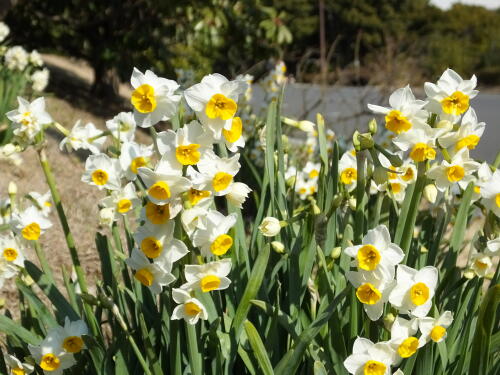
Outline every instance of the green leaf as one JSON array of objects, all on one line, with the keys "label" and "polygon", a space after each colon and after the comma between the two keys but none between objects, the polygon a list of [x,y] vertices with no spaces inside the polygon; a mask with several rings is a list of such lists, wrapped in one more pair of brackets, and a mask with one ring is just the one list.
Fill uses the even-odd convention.
[{"label": "green leaf", "polygon": [[42,339],[24,328],[18,323],[14,321],[5,315],[0,314],[0,330],[3,334],[15,336],[25,343],[33,345],[38,345],[41,340]]},{"label": "green leaf", "polygon": [[250,321],[246,320],[244,323],[245,330],[251,347],[262,371],[266,375],[272,375],[274,374],[272,366],[270,361],[265,347],[254,325]]}]

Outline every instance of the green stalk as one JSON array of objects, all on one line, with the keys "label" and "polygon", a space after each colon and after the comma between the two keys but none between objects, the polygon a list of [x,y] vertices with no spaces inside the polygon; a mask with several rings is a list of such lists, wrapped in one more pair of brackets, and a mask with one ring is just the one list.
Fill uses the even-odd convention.
[{"label": "green stalk", "polygon": [[366,157],[363,151],[356,151],[357,169],[357,174],[356,197],[356,207],[355,214],[354,239],[355,243],[360,243],[364,232],[364,211],[365,201],[364,197],[365,189],[365,181],[364,168]]},{"label": "green stalk", "polygon": [[47,276],[52,284],[55,284],[54,279],[52,271],[48,262],[45,256],[45,254],[39,242],[38,241],[34,241],[33,243],[36,254],[40,262],[41,267],[43,271]]},{"label": "green stalk", "polygon": [[399,220],[403,220],[404,224],[404,228],[399,245],[405,253],[407,258],[410,247],[413,234],[413,229],[415,225],[416,219],[418,212],[418,205],[419,205],[423,190],[425,186],[426,178],[425,172],[426,172],[426,162],[419,162],[418,165],[417,178],[411,199],[408,211],[406,216],[400,216]]}]

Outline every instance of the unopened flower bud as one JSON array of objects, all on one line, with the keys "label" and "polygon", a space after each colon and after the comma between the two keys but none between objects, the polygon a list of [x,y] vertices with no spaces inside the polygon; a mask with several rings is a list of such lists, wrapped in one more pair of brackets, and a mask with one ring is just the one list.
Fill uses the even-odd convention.
[{"label": "unopened flower bud", "polygon": [[273,241],[272,240],[271,245],[274,251],[280,254],[282,254],[285,252],[285,248],[283,244],[284,243],[282,243],[278,241]]},{"label": "unopened flower bud", "polygon": [[305,120],[301,121],[299,121],[298,124],[299,129],[305,132],[309,133],[313,133],[315,129],[315,125],[313,122]]},{"label": "unopened flower bud", "polygon": [[368,128],[371,134],[373,135],[377,133],[377,123],[375,119],[372,119],[368,124]]},{"label": "unopened flower bud", "polygon": [[348,201],[349,206],[352,211],[356,210],[356,207],[357,203],[356,198],[350,198]]},{"label": "unopened flower bud", "polygon": [[438,192],[436,186],[433,184],[429,184],[425,186],[423,192],[424,197],[431,203],[434,204],[436,201]]},{"label": "unopened flower bud", "polygon": [[8,194],[11,195],[16,195],[17,193],[17,186],[15,182],[11,181],[8,186]]},{"label": "unopened flower bud", "polygon": [[334,259],[338,259],[340,256],[342,251],[341,247],[335,247],[332,252],[331,255],[332,258]]},{"label": "unopened flower bud", "polygon": [[273,217],[267,217],[263,219],[263,220],[259,227],[258,227],[262,234],[263,235],[267,237],[270,237],[278,235],[281,229],[281,224],[279,220]]},{"label": "unopened flower bud", "polygon": [[384,315],[383,321],[384,325],[387,330],[391,330],[391,328],[395,320],[395,318],[394,314],[390,313],[388,313],[385,317]]},{"label": "unopened flower bud", "polygon": [[473,279],[475,276],[475,272],[471,269],[469,269],[465,271],[463,275],[466,279]]},{"label": "unopened flower bud", "polygon": [[99,221],[100,225],[106,225],[111,226],[114,220],[114,215],[115,215],[113,207],[108,207],[100,210],[99,215]]}]

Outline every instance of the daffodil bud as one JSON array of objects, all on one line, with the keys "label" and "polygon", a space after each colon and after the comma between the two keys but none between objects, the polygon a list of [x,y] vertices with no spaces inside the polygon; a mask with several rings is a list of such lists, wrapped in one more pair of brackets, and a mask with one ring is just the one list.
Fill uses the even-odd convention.
[{"label": "daffodil bud", "polygon": [[338,259],[340,256],[342,251],[341,247],[335,247],[332,252],[331,255],[332,258],[334,259]]},{"label": "daffodil bud", "polygon": [[313,200],[312,203],[312,210],[314,215],[319,215],[321,212],[321,210],[317,204],[315,200]]},{"label": "daffodil bud", "polygon": [[99,213],[99,221],[100,225],[104,225],[111,226],[113,222],[114,218],[114,208],[112,207],[107,207],[102,209],[101,209]]},{"label": "daffodil bud", "polygon": [[352,211],[356,210],[356,207],[357,203],[356,198],[350,198],[348,201],[349,206]]},{"label": "daffodil bud", "polygon": [[475,276],[475,272],[471,269],[469,269],[465,271],[463,275],[466,279],[473,279]]},{"label": "daffodil bud", "polygon": [[423,194],[424,196],[429,202],[434,204],[436,201],[438,192],[436,186],[433,184],[429,184],[424,187]]},{"label": "daffodil bud", "polygon": [[8,186],[8,194],[12,196],[15,196],[17,193],[17,186],[15,182],[11,181]]},{"label": "daffodil bud", "polygon": [[371,133],[361,133],[363,134],[358,134],[358,139],[360,147],[360,150],[366,150],[370,149],[374,147],[374,142]]},{"label": "daffodil bud", "polygon": [[82,292],[81,297],[86,303],[96,306],[99,305],[99,300],[94,296],[88,293],[83,293]]},{"label": "daffodil bud", "polygon": [[396,318],[393,313],[388,313],[385,317],[384,315],[383,321],[385,328],[390,331],[393,324]]},{"label": "daffodil bud", "polygon": [[286,180],[286,184],[289,186],[293,186],[294,185],[296,180],[296,176],[294,175],[290,177]]},{"label": "daffodil bud", "polygon": [[372,119],[368,124],[368,128],[371,134],[374,135],[377,133],[377,123],[375,119]]},{"label": "daffodil bud", "polygon": [[301,121],[299,121],[298,124],[299,129],[307,133],[313,133],[315,129],[315,125],[313,122],[305,120]]},{"label": "daffodil bud", "polygon": [[285,248],[283,244],[284,243],[282,243],[278,241],[273,241],[272,240],[271,245],[274,251],[280,254],[282,254],[285,252]]},{"label": "daffodil bud", "polygon": [[361,150],[361,146],[359,138],[360,133],[357,129],[353,134],[352,140],[354,148],[356,151],[360,151]]},{"label": "daffodil bud", "polygon": [[265,217],[259,227],[258,227],[263,236],[270,237],[278,235],[281,229],[281,225],[279,220],[273,217]]}]

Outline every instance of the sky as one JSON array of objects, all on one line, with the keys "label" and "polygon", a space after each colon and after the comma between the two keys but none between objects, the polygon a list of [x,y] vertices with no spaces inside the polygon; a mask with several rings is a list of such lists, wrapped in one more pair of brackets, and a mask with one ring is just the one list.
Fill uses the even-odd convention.
[{"label": "sky", "polygon": [[447,9],[454,3],[461,3],[473,5],[480,5],[488,8],[495,9],[500,7],[500,0],[431,0],[431,4],[432,3],[442,8]]}]

